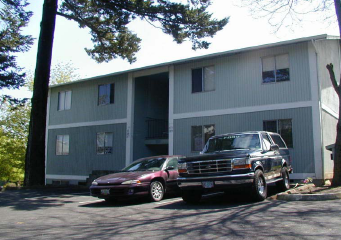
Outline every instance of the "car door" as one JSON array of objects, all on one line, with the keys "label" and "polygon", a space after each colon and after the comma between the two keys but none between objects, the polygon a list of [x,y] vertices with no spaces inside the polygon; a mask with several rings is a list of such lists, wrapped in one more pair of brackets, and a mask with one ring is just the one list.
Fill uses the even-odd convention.
[{"label": "car door", "polygon": [[166,183],[168,188],[175,188],[177,187],[178,169],[178,158],[176,157],[169,159],[167,163],[166,164],[165,168],[164,168],[167,175]]},{"label": "car door", "polygon": [[270,138],[267,133],[262,133],[263,144],[264,148],[263,146],[264,151],[263,152],[263,159],[262,161],[264,169],[264,174],[266,179],[269,180],[274,178],[278,175],[276,175],[276,171],[278,167],[278,153],[275,151],[271,150],[271,145],[272,143]]}]

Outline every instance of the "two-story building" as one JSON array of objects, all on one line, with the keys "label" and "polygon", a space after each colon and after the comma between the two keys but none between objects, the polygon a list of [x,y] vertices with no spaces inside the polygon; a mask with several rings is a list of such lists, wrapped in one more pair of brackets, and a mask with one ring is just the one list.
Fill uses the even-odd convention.
[{"label": "two-story building", "polygon": [[330,153],[324,147],[335,142],[338,114],[338,98],[329,79],[325,65],[333,62],[337,77],[340,73],[340,57],[339,38],[322,35],[213,54],[170,62],[57,85],[50,87],[49,93],[46,140],[46,184],[66,182],[74,184],[83,183],[94,170],[119,170],[138,158],[155,155],[168,154],[194,155],[199,154],[208,138],[213,135],[231,132],[262,130],[277,132],[281,134],[290,149],[293,169],[292,179],[304,179],[308,177],[321,180],[331,178],[333,169]]}]

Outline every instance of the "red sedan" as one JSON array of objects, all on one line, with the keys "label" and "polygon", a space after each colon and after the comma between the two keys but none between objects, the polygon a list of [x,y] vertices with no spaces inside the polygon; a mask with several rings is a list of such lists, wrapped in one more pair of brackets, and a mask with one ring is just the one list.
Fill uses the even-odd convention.
[{"label": "red sedan", "polygon": [[137,160],[119,172],[103,176],[94,180],[90,188],[91,195],[100,198],[104,199],[107,201],[111,201],[122,198],[130,198],[148,195],[152,201],[158,201],[162,200],[166,191],[178,189],[177,182],[178,173],[177,169],[178,159],[184,156],[154,156],[152,157],[144,158]]}]

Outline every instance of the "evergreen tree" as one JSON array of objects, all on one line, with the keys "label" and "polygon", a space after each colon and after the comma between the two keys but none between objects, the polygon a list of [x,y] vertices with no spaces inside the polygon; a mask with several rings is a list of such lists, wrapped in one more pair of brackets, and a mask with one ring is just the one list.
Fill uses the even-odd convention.
[{"label": "evergreen tree", "polygon": [[135,54],[140,48],[140,38],[128,29],[128,25],[132,20],[139,18],[156,25],[166,34],[171,35],[178,44],[188,40],[192,41],[192,49],[209,48],[209,43],[205,39],[213,36],[227,24],[228,18],[218,20],[212,18],[212,14],[208,13],[207,9],[210,4],[210,0],[188,0],[186,4],[177,1],[163,0],[62,0],[58,8],[58,0],[44,0],[43,13],[36,65],[32,103],[32,108],[26,157],[25,180],[25,185],[43,185],[45,178],[45,138],[47,99],[53,43],[56,15],[61,16],[78,23],[80,28],[89,28],[94,46],[90,49],[86,49],[87,54],[98,62],[106,62],[119,57],[126,59],[131,63],[136,60]]},{"label": "evergreen tree", "polygon": [[[26,73],[22,73],[22,69],[17,64],[15,54],[19,52],[24,52],[28,51],[33,42],[32,36],[21,34],[22,29],[26,26],[32,14],[32,12],[25,11],[25,7],[28,5],[26,1],[16,0],[1,0],[0,3],[1,8],[0,11],[0,88],[17,89],[25,84],[24,78]],[[2,98],[9,98],[9,96],[2,96]]]}]

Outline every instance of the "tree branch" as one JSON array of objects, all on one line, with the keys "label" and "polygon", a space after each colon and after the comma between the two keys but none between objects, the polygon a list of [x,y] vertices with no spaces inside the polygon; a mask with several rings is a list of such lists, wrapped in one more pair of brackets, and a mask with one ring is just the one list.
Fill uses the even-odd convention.
[{"label": "tree branch", "polygon": [[333,64],[331,63],[329,64],[327,64],[326,67],[328,70],[332,84],[334,88],[334,89],[339,96],[340,96],[340,87],[337,82],[335,76],[335,74],[333,68]]}]

